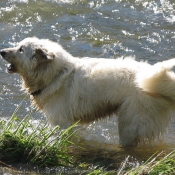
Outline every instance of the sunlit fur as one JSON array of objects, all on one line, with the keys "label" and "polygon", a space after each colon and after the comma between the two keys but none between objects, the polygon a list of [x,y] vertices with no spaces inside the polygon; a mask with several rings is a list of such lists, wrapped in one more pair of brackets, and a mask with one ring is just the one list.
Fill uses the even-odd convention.
[{"label": "sunlit fur", "polygon": [[[175,65],[175,59],[170,60],[151,65],[145,62],[138,62],[131,58],[106,59],[88,58],[75,58],[67,52],[58,44],[45,39],[41,40],[37,38],[27,38],[20,42],[17,47],[1,50],[7,53],[2,57],[15,66],[14,72],[20,74],[23,80],[23,88],[27,93],[32,94],[31,98],[34,106],[43,111],[51,125],[60,125],[63,129],[78,121],[83,124],[85,124],[114,114],[118,115],[119,134],[121,145],[136,145],[142,141],[146,141],[150,142],[158,138],[164,133],[174,112],[175,106],[175,73],[169,70]],[[18,52],[22,46],[23,52]]]}]

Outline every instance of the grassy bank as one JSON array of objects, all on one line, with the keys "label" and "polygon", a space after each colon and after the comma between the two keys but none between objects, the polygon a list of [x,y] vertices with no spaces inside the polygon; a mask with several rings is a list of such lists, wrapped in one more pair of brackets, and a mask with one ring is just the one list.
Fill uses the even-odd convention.
[{"label": "grassy bank", "polygon": [[122,164],[121,168],[118,172],[118,175],[174,175],[175,173],[175,151],[174,151],[169,154],[168,155],[163,152],[159,153],[158,153],[154,155],[148,160],[143,164],[137,167],[136,167],[129,169],[127,167],[127,158]]},{"label": "grassy bank", "polygon": [[84,159],[78,159],[76,154],[72,154],[70,148],[75,145],[70,140],[75,134],[73,130],[74,126],[71,127],[64,131],[60,130],[58,126],[54,128],[50,128],[47,123],[41,123],[33,124],[32,121],[33,121],[31,117],[27,117],[21,121],[17,116],[12,116],[10,120],[7,121],[3,120],[0,121],[0,163],[9,164],[17,163],[28,164],[40,167],[65,167],[70,168],[79,172],[92,175],[111,175],[115,174],[122,175],[157,175],[161,174],[164,175],[175,174],[175,151],[174,151],[167,155],[162,152],[154,155],[147,161],[143,164],[136,167],[130,167],[129,156],[118,167],[111,171],[105,170],[104,165],[100,165],[102,161],[95,168],[92,158]]},{"label": "grassy bank", "polygon": [[68,149],[71,144],[70,139],[73,134],[71,131],[73,126],[68,129],[62,132],[58,126],[54,128],[50,128],[47,123],[43,124],[39,123],[35,125],[32,122],[31,117],[27,117],[21,121],[20,121],[18,117],[14,116],[8,121],[1,120],[0,125],[0,131],[1,129],[0,138],[0,160],[9,163],[17,162],[22,163],[28,163],[42,167],[47,166],[72,165],[72,157],[68,153]]},{"label": "grassy bank", "polygon": [[166,154],[162,152],[153,156],[147,161],[143,164],[136,167],[130,167],[130,162],[128,162],[128,156],[124,162],[122,162],[119,169],[115,171],[104,171],[99,169],[97,170],[92,171],[89,175],[174,175],[175,173],[175,151],[174,151],[167,155]]}]

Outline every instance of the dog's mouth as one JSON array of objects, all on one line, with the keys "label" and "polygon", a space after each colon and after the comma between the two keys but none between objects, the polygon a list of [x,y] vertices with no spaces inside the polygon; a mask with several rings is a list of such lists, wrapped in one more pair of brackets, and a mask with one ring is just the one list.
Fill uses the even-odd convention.
[{"label": "dog's mouth", "polygon": [[7,68],[7,72],[10,73],[17,73],[17,71],[18,71],[16,66],[15,65],[13,60],[12,62],[12,58],[14,57],[10,57],[9,53],[10,53],[12,52],[8,49],[4,49],[0,51],[0,53],[1,57],[7,61],[7,62],[11,64],[8,64]]},{"label": "dog's mouth", "polygon": [[16,73],[17,71],[17,69],[15,65],[13,64],[9,64],[7,68],[7,72],[10,73]]}]

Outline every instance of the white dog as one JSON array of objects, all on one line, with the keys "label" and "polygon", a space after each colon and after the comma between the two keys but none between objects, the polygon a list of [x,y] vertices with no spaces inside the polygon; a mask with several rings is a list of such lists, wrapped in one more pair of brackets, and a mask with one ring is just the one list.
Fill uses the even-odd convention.
[{"label": "white dog", "polygon": [[0,55],[11,64],[8,68],[8,73],[19,73],[23,81],[23,87],[31,96],[33,104],[39,109],[43,111],[51,124],[52,125],[59,125],[64,128],[69,126],[78,121],[84,124],[115,114],[118,116],[119,134],[121,145],[136,145],[142,140],[147,141],[151,141],[157,138],[164,133],[174,112],[175,106],[175,73],[169,70],[175,65],[175,59],[170,60],[151,65],[145,62],[138,62],[131,58],[120,59],[76,58],[69,54],[58,44],[45,39],[31,38],[26,38],[16,47],[1,50]]}]

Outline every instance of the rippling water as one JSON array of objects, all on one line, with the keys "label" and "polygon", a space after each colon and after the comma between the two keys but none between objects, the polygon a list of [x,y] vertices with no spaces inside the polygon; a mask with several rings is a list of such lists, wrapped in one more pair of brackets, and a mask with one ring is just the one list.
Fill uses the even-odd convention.
[{"label": "rippling water", "polygon": [[[174,0],[88,0],[0,0],[0,49],[15,45],[25,37],[36,36],[40,38],[47,38],[59,43],[74,56],[103,57],[107,58],[111,57],[126,56],[130,55],[135,56],[137,60],[146,60],[151,63],[153,63],[174,57],[175,49],[175,4]],[[5,72],[6,62],[0,59],[0,116],[5,117],[9,117],[24,98],[25,94],[20,89],[20,77],[17,75],[10,75]],[[89,140],[93,139],[108,143],[118,144],[116,121],[109,121],[91,125],[84,131],[91,133],[85,138]],[[167,144],[166,148],[175,147],[175,139],[174,132],[175,128],[173,121],[167,133],[162,145]],[[30,112],[30,104],[27,97],[22,104],[18,114],[20,116],[24,116]]]}]

